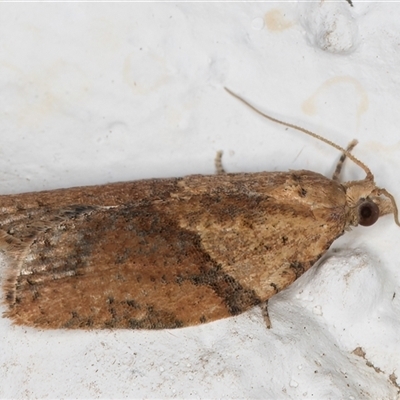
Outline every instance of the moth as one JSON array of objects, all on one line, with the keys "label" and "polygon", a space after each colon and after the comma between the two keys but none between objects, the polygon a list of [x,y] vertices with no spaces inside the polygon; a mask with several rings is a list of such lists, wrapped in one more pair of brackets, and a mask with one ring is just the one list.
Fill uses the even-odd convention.
[{"label": "moth", "polygon": [[[4,316],[10,318],[14,324],[50,329],[67,328],[95,329],[110,328],[155,329],[187,327],[237,315],[257,305],[265,304],[268,299],[288,286],[312,266],[329,248],[333,241],[352,227],[372,225],[382,215],[393,213],[396,224],[400,225],[395,200],[389,192],[376,186],[372,172],[350,153],[355,142],[346,150],[314,133],[268,116],[228,90],[234,96],[270,120],[301,131],[329,144],[342,152],[342,157],[332,180],[316,172],[303,170],[284,172],[226,173],[222,171],[219,154],[217,164],[220,173],[211,176],[197,175],[167,179],[157,179],[0,196],[0,249],[6,262],[3,290],[6,309]],[[364,180],[339,183],[340,168],[347,156],[366,172]]]}]

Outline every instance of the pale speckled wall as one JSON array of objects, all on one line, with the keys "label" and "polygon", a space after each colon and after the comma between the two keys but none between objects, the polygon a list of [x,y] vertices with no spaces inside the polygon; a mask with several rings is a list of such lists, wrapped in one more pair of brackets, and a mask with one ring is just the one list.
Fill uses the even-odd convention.
[{"label": "pale speckled wall", "polygon": [[[197,173],[213,173],[215,151],[224,149],[224,163],[228,171],[308,169],[330,175],[339,156],[334,149],[262,119],[223,91],[225,85],[276,116],[318,132],[343,146],[356,137],[360,143],[353,152],[374,171],[377,184],[390,190],[399,199],[399,146],[400,33],[397,3],[355,2],[353,8],[346,2],[317,1],[293,3],[283,2],[267,3],[0,3],[0,176],[3,194],[68,186]],[[30,397],[113,398],[121,397],[152,398],[396,398],[400,348],[399,245],[400,231],[391,217],[385,217],[372,228],[357,228],[340,238],[319,264],[269,303],[273,328],[267,331],[259,310],[200,327],[154,332],[134,331],[48,332],[12,327],[7,319],[0,319],[0,398]],[[345,179],[362,178],[362,172],[354,165],[346,163]]]}]

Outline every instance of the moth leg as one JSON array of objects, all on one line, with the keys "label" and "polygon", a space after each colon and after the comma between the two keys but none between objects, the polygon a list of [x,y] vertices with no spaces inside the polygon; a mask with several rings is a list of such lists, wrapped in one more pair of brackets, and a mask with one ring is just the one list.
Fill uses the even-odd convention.
[{"label": "moth leg", "polygon": [[268,300],[265,300],[267,301],[261,303],[260,306],[262,313],[267,329],[271,329],[272,325],[270,319],[268,309]]},{"label": "moth leg", "polygon": [[215,158],[215,162],[216,174],[225,174],[226,172],[222,164],[222,157],[223,153],[222,151],[218,151]]},{"label": "moth leg", "polygon": [[[334,181],[338,181],[343,164],[347,157],[345,153],[343,153],[340,158],[332,178]],[[357,144],[358,143],[357,140],[353,139],[349,144],[347,147],[347,152],[351,152]]]}]

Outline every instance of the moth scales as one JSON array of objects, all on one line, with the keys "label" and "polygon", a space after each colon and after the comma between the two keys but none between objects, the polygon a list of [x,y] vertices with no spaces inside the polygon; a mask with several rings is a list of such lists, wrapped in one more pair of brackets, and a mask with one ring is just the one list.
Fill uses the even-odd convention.
[{"label": "moth scales", "polygon": [[[303,132],[327,143],[343,153],[332,180],[312,171],[241,173],[223,173],[220,152],[215,163],[219,174],[209,176],[195,175],[179,178],[157,179],[0,196],[0,249],[6,261],[6,274],[3,280],[4,302],[7,309],[3,314],[15,324],[49,329],[66,328],[100,329],[105,328],[156,329],[183,327],[200,324],[239,314],[257,305],[266,304],[269,298],[289,285],[312,266],[327,250],[335,239],[353,226],[374,224],[381,215],[393,213],[395,221],[400,226],[395,200],[389,192],[376,186],[372,172],[350,153],[355,141],[347,150],[309,131],[266,115],[227,89],[234,96],[268,119]],[[347,156],[367,173],[363,180],[340,183],[338,178],[342,164]]]}]

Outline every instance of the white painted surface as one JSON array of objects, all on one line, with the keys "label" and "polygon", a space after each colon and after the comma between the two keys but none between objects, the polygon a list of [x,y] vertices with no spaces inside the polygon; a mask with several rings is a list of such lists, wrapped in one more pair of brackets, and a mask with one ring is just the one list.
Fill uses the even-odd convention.
[{"label": "white painted surface", "polygon": [[[269,170],[308,169],[330,175],[340,154],[322,143],[264,120],[223,91],[225,85],[272,114],[315,131],[344,146],[355,137],[361,142],[353,152],[374,171],[377,184],[390,190],[400,200],[399,178],[400,160],[399,122],[400,96],[400,31],[398,20],[400,4],[377,2],[356,2],[352,9],[346,1],[295,3],[0,3],[0,165],[2,194],[151,177],[176,176],[194,173],[214,173],[213,159],[217,150],[224,150],[224,165],[230,173]],[[400,272],[400,230],[389,215],[371,228],[356,228],[337,241],[321,262],[288,289],[270,300],[271,331],[266,329],[258,308],[244,315],[198,327],[163,331],[41,331],[11,326],[7,319],[0,319],[0,397],[5,398],[124,398],[345,398],[396,398],[398,390],[390,380],[390,374],[400,375]],[[364,176],[356,166],[346,163],[345,180]],[[358,346],[364,350],[367,361],[352,353]]]}]

